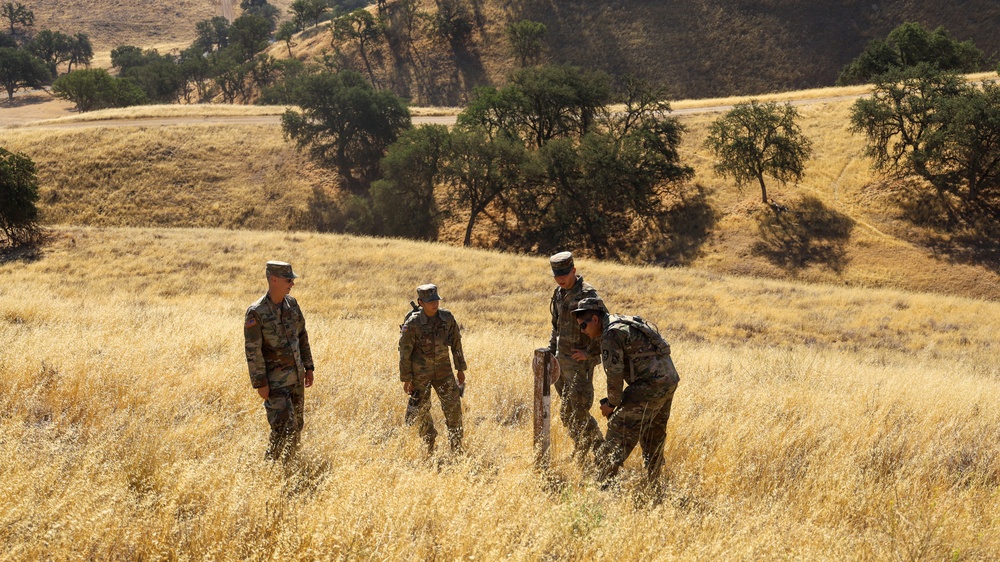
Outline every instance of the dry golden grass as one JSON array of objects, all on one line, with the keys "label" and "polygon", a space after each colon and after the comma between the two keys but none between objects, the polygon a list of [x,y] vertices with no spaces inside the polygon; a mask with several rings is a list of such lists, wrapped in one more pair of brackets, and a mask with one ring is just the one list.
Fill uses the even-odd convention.
[{"label": "dry golden grass", "polygon": [[[548,475],[532,469],[529,353],[547,341],[547,300],[552,284],[544,257],[520,257],[434,245],[322,234],[60,227],[37,260],[0,264],[0,378],[0,470],[5,508],[0,513],[0,560],[61,559],[488,559],[991,560],[1000,552],[1000,406],[1000,376],[995,359],[1000,304],[969,299],[728,277],[689,270],[640,268],[580,260],[579,269],[604,295],[612,309],[652,318],[671,342],[682,378],[670,421],[662,502],[641,493],[638,452],[626,464],[621,493],[600,492],[568,459],[570,443],[561,427],[553,428],[554,462]],[[306,314],[317,366],[316,386],[308,392],[306,433],[300,461],[284,470],[261,461],[267,431],[263,410],[248,383],[240,329],[244,307],[263,292],[262,263],[277,258],[290,260],[302,277],[294,290]],[[446,304],[463,324],[470,383],[464,404],[469,454],[455,460],[424,460],[414,430],[401,425],[404,400],[395,372],[397,327],[415,285],[438,282]],[[594,382],[600,397],[604,383],[600,368]]]},{"label": "dry golden grass", "polygon": [[[71,119],[45,122],[46,126],[68,125],[65,129],[26,126],[0,130],[0,146],[26,153],[38,164],[43,218],[48,224],[82,224],[98,226],[183,226],[293,230],[313,230],[328,227],[332,207],[343,196],[330,172],[317,168],[283,139],[278,124],[228,124],[212,121],[212,117],[274,116],[282,110],[276,107],[155,106],[147,108],[95,112],[95,119],[125,121],[142,118],[189,119],[190,123],[119,127],[86,126]],[[893,203],[881,195],[863,152],[863,140],[848,131],[851,100],[812,103],[798,108],[804,133],[814,142],[814,154],[799,185],[768,184],[769,196],[797,213],[812,199],[827,217],[853,224],[848,235],[826,241],[809,239],[810,231],[785,233],[764,228],[772,212],[761,204],[756,185],[740,190],[712,173],[713,156],[701,145],[717,112],[680,116],[688,131],[683,139],[682,159],[697,170],[694,182],[708,190],[707,202],[718,218],[691,265],[715,272],[867,287],[890,287],[994,299],[1000,298],[1000,274],[987,266],[947,259],[924,246]],[[445,241],[461,243],[461,220],[445,227]],[[788,253],[801,252],[803,262],[790,265],[780,261]],[[448,114],[449,108],[427,108],[414,114]]]},{"label": "dry golden grass", "polygon": [[121,108],[113,108],[74,114],[32,123],[32,125],[55,125],[69,123],[116,120],[167,118],[189,118],[194,119],[210,117],[229,117],[272,116],[281,115],[287,108],[283,106],[241,105],[227,104],[195,104],[187,105],[165,104],[163,105],[144,105]]}]

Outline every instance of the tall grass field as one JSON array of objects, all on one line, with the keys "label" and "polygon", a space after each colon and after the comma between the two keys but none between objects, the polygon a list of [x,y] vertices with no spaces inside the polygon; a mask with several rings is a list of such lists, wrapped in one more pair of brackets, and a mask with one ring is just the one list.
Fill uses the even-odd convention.
[{"label": "tall grass field", "polygon": [[[560,423],[553,423],[552,465],[545,472],[534,468],[531,430],[531,352],[549,340],[548,299],[554,286],[545,256],[518,256],[439,245],[338,235],[197,229],[94,228],[58,226],[40,253],[0,263],[0,560],[498,560],[996,560],[1000,555],[1000,375],[997,360],[1000,304],[987,300],[819,284],[807,285],[678,269],[647,268],[578,260],[578,271],[602,293],[612,310],[652,319],[670,342],[681,378],[669,426],[662,494],[647,494],[638,451],[627,461],[618,490],[603,491],[570,459],[571,443]],[[303,307],[316,364],[316,384],[307,391],[303,450],[296,461],[281,466],[263,461],[268,431],[261,402],[248,383],[241,328],[245,307],[265,292],[263,265],[269,258],[290,261],[300,276],[292,293]],[[464,407],[467,453],[426,458],[414,428],[402,424],[405,399],[397,373],[397,331],[417,285],[432,281],[461,324],[469,368]],[[594,377],[598,398],[605,394],[601,368]]]}]

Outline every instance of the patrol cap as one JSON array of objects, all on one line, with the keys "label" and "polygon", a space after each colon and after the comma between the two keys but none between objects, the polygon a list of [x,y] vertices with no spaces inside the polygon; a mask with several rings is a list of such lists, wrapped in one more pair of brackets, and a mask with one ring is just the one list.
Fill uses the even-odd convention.
[{"label": "patrol cap", "polygon": [[425,284],[417,287],[417,291],[418,299],[424,302],[429,302],[437,300],[440,300],[437,286],[433,284]]},{"label": "patrol cap", "polygon": [[553,272],[553,276],[561,276],[569,274],[574,269],[574,263],[572,253],[568,251],[564,251],[553,255],[550,258],[550,265]]},{"label": "patrol cap", "polygon": [[290,263],[278,261],[268,261],[266,264],[266,273],[268,275],[290,279],[294,279],[298,277],[293,271]]},{"label": "patrol cap", "polygon": [[602,299],[598,297],[587,297],[578,302],[577,308],[571,312],[576,313],[587,311],[604,312],[606,309]]}]

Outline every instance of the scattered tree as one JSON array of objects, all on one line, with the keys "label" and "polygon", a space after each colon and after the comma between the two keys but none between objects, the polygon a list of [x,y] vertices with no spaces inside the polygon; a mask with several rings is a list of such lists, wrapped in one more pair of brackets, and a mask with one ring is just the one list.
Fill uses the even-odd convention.
[{"label": "scattered tree", "polygon": [[946,30],[941,27],[929,32],[920,23],[909,22],[901,25],[891,32],[885,41],[873,40],[859,57],[843,68],[837,80],[838,85],[858,84],[871,82],[877,76],[893,71],[925,64],[941,70],[952,70],[958,72],[974,72],[981,69],[985,55],[971,41],[959,42],[950,38]]},{"label": "scattered tree", "polygon": [[530,157],[523,145],[514,140],[506,138],[491,139],[481,128],[459,128],[452,133],[450,158],[444,172],[444,180],[450,188],[451,198],[456,206],[464,208],[469,214],[462,244],[467,247],[471,246],[473,232],[478,219],[489,211],[490,205],[502,195],[517,186],[521,178],[521,169]]},{"label": "scattered tree", "polygon": [[0,229],[11,245],[15,246],[33,241],[39,233],[37,202],[39,198],[35,163],[27,156],[20,153],[12,153],[0,147]]},{"label": "scattered tree", "polygon": [[435,32],[440,36],[446,39],[454,46],[464,45],[468,43],[475,28],[472,15],[465,0],[435,0],[437,11],[434,17],[433,24]]},{"label": "scattered tree", "polygon": [[52,92],[57,97],[68,100],[76,104],[77,110],[83,112],[112,107],[124,107],[146,103],[146,97],[142,90],[127,79],[115,78],[103,69],[80,69],[66,74],[58,78],[52,85]]},{"label": "scattered tree", "polygon": [[441,180],[443,169],[448,161],[450,142],[450,133],[444,125],[425,125],[403,132],[398,140],[390,146],[381,164],[382,178],[371,185],[372,208],[382,220],[384,234],[424,240],[436,240],[441,222],[446,213],[439,208],[434,190]]},{"label": "scattered tree", "polygon": [[300,149],[308,149],[315,159],[334,167],[349,187],[356,192],[364,192],[377,175],[379,162],[389,145],[396,141],[400,134],[411,126],[410,114],[404,102],[391,92],[377,91],[358,73],[351,71],[335,73],[324,71],[301,79],[294,89],[294,98],[301,111],[287,110],[282,117],[282,127],[286,138],[294,140]]},{"label": "scattered tree", "polygon": [[44,62],[24,50],[4,47],[0,49],[0,82],[8,94],[8,100],[12,100],[15,92],[20,89],[40,88],[51,80],[51,76]]},{"label": "scattered tree", "polygon": [[508,24],[506,31],[507,39],[514,54],[518,59],[522,68],[531,64],[537,64],[541,56],[544,46],[544,38],[547,33],[547,27],[542,23],[529,20],[522,20]]},{"label": "scattered tree", "polygon": [[87,34],[83,33],[78,33],[71,38],[67,60],[68,62],[67,71],[71,73],[74,65],[89,66],[93,58],[94,54],[92,45]]},{"label": "scattered tree", "polygon": [[740,103],[712,124],[704,146],[712,150],[718,160],[713,169],[719,176],[732,178],[741,186],[755,180],[760,184],[763,203],[768,202],[764,176],[768,175],[782,182],[792,180],[799,181],[803,175],[804,165],[811,153],[811,141],[803,135],[796,121],[799,113],[789,104],[779,105],[773,102],[761,103],[755,99],[747,103]]},{"label": "scattered tree", "polygon": [[58,74],[57,69],[58,65],[69,60],[73,51],[74,38],[58,31],[42,30],[27,44],[28,51],[43,60],[49,67],[50,72],[54,77]]},{"label": "scattered tree", "polygon": [[242,62],[250,61],[259,53],[267,49],[271,31],[271,27],[269,21],[263,17],[252,13],[245,13],[234,20],[229,29],[229,49],[233,50],[233,57]]},{"label": "scattered tree", "polygon": [[298,30],[294,22],[290,21],[284,21],[279,25],[274,37],[278,41],[283,41],[286,45],[289,58],[293,58],[292,47],[297,45],[293,42],[294,37]]},{"label": "scattered tree", "polygon": [[980,199],[983,193],[1000,186],[1000,86],[988,82],[981,87],[967,84],[955,73],[941,71],[927,64],[881,76],[875,80],[871,97],[857,100],[852,109],[852,130],[866,135],[866,154],[873,159],[873,165],[876,170],[898,177],[914,175],[925,180],[940,193],[949,192],[960,196],[970,203]]},{"label": "scattered tree", "polygon": [[319,24],[325,14],[330,11],[330,6],[327,0],[294,0],[290,6],[289,11],[293,16],[292,20],[299,30],[304,29],[309,26],[314,26]]},{"label": "scattered tree", "polygon": [[520,139],[527,147],[538,148],[554,138],[571,136],[579,138],[592,128],[598,115],[610,98],[610,79],[604,72],[582,70],[572,66],[548,65],[521,69],[512,75],[510,84],[499,90],[491,87],[480,88],[475,91],[474,98],[459,117],[459,124],[482,127],[492,136],[503,136]]},{"label": "scattered tree", "polygon": [[267,0],[241,0],[240,7],[244,14],[251,14],[262,17],[269,22],[269,31],[274,31],[277,25],[277,21],[280,16],[280,11],[274,6],[267,2]]},{"label": "scattered tree", "polygon": [[34,22],[34,16],[33,12],[20,2],[5,2],[0,7],[0,18],[6,21],[9,28],[9,33],[11,37],[18,37],[18,27],[29,28],[33,26]]},{"label": "scattered tree", "polygon": [[217,16],[209,20],[205,20],[201,21],[196,24],[196,38],[193,44],[204,53],[208,53],[222,50],[229,46],[230,23],[225,17]]},{"label": "scattered tree", "polygon": [[381,22],[365,9],[359,9],[335,19],[332,29],[333,40],[348,40],[357,42],[360,54],[370,79],[374,85],[378,86],[368,55],[370,44],[378,40],[382,35],[384,30]]}]

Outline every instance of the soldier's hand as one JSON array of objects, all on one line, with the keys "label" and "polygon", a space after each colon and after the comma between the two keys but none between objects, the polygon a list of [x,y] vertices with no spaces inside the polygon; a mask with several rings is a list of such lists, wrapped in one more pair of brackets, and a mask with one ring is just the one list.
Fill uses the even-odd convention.
[{"label": "soldier's hand", "polygon": [[311,387],[314,381],[314,370],[306,370],[304,377],[304,387]]},{"label": "soldier's hand", "polygon": [[612,414],[614,410],[609,403],[605,400],[603,400],[600,405],[600,410],[603,416],[607,418]]},{"label": "soldier's hand", "polygon": [[458,371],[457,374],[458,383],[460,384],[464,384],[466,379],[464,371]]},{"label": "soldier's hand", "polygon": [[256,389],[258,393],[262,399],[267,400],[269,396],[269,386],[264,386]]},{"label": "soldier's hand", "polygon": [[572,358],[578,361],[585,361],[589,359],[589,355],[584,351],[579,349],[575,349],[572,354]]},{"label": "soldier's hand", "polygon": [[403,389],[406,394],[410,394],[413,392],[414,388],[412,381],[408,381],[403,384]]}]

